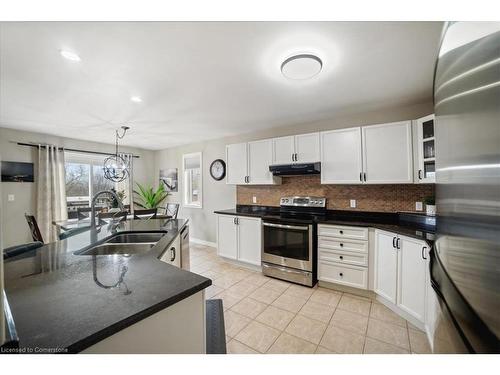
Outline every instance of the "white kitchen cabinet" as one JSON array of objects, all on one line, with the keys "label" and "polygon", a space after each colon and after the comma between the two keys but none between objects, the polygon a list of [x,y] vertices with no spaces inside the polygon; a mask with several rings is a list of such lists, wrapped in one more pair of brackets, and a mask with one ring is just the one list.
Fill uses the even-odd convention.
[{"label": "white kitchen cabinet", "polygon": [[217,215],[217,251],[218,255],[227,258],[233,259],[237,259],[238,253],[237,251],[238,247],[238,232],[236,224],[236,216],[224,215]]},{"label": "white kitchen cabinet", "polygon": [[261,239],[262,228],[260,219],[256,218],[243,217],[239,216],[237,220],[238,236],[238,255],[237,259],[243,262],[259,266],[261,265],[261,248],[262,244]]},{"label": "white kitchen cabinet", "polygon": [[282,137],[272,139],[273,145],[273,157],[272,164],[284,164],[299,163],[318,162],[321,160],[320,149],[320,133],[316,132],[317,133],[309,133],[292,136]]},{"label": "white kitchen cabinet", "polygon": [[248,217],[229,215],[217,215],[217,252],[219,256],[243,262],[254,265],[260,266],[261,248],[261,238],[262,234],[261,219]]},{"label": "white kitchen cabinet", "polygon": [[160,260],[164,262],[175,266],[180,268],[181,266],[181,258],[180,239],[180,235],[178,235],[166,249],[160,258]]},{"label": "white kitchen cabinet", "polygon": [[375,239],[375,262],[374,266],[375,274],[375,281],[374,288],[375,292],[394,304],[397,302],[397,287],[398,251],[395,245],[397,239],[397,235],[376,230]]},{"label": "white kitchen cabinet", "polygon": [[363,168],[362,163],[362,152],[361,129],[359,126],[354,128],[342,129],[324,132],[320,134],[321,146],[321,184],[361,184]]},{"label": "white kitchen cabinet", "polygon": [[248,160],[247,143],[240,143],[236,144],[226,145],[226,166],[227,164],[226,183],[229,184],[245,184],[247,179],[248,171]]},{"label": "white kitchen cabinet", "polygon": [[415,155],[416,159],[414,164],[415,166],[415,181],[418,183],[435,183],[435,118],[434,114],[432,114],[415,120],[416,133],[416,141],[415,143],[416,151]]},{"label": "white kitchen cabinet", "polygon": [[272,163],[273,148],[271,139],[256,141],[248,143],[248,172],[247,183],[252,184],[271,184],[275,183],[273,174],[269,171],[269,167]]},{"label": "white kitchen cabinet", "polygon": [[363,179],[365,183],[374,184],[382,184],[389,183],[393,184],[402,183],[413,183],[412,136],[411,125],[410,121],[400,122],[367,126],[362,127]]}]

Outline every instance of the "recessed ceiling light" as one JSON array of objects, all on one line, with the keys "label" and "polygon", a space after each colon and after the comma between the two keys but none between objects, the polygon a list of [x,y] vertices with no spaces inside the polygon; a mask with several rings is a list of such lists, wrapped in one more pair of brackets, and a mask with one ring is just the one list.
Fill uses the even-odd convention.
[{"label": "recessed ceiling light", "polygon": [[284,76],[290,79],[297,80],[303,80],[311,78],[318,74],[322,68],[322,60],[318,57],[314,55],[310,54],[298,54],[288,58],[282,63],[281,67],[281,71]]},{"label": "recessed ceiling light", "polygon": [[66,50],[61,50],[60,53],[63,57],[69,60],[78,62],[82,60],[81,59],[80,56],[73,52]]},{"label": "recessed ceiling light", "polygon": [[138,103],[142,102],[142,98],[138,96],[134,96],[130,97],[130,100],[136,103]]}]

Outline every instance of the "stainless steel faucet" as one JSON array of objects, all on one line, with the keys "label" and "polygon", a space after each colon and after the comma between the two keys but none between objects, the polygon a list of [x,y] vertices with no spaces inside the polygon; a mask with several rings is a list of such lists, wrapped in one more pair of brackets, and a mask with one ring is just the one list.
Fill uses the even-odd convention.
[{"label": "stainless steel faucet", "polygon": [[92,199],[91,204],[91,214],[90,218],[91,222],[91,228],[96,228],[96,224],[95,219],[96,214],[95,205],[98,197],[103,194],[108,194],[112,195],[117,202],[119,207],[120,211],[124,211],[124,207],[123,204],[116,194],[116,193],[111,190],[104,190],[95,194]]}]

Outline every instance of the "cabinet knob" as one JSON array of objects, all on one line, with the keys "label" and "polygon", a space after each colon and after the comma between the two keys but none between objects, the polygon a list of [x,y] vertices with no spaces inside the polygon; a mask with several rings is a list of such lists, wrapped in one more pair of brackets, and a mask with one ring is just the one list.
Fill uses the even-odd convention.
[{"label": "cabinet knob", "polygon": [[338,257],[341,258],[339,259],[343,260],[343,256],[342,255]]},{"label": "cabinet knob", "polygon": [[343,273],[342,272],[338,274],[340,275],[338,276],[343,277]]},{"label": "cabinet knob", "polygon": [[343,234],[343,230],[338,231],[341,233],[339,234]]},{"label": "cabinet knob", "polygon": [[342,243],[340,243],[340,247],[343,247],[345,245]]}]

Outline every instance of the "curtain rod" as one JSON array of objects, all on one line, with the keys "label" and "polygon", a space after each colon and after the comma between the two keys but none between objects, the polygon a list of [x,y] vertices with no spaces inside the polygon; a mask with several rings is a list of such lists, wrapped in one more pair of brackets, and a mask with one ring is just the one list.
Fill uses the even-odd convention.
[{"label": "curtain rod", "polygon": [[[60,147],[62,149],[66,151],[76,152],[83,153],[101,155],[106,155],[110,156],[115,155],[114,153],[110,153],[94,151],[85,150]],[[15,141],[12,143],[18,143],[16,144],[22,146],[35,147],[39,147],[44,148],[47,146],[43,144],[42,145],[31,143],[15,142]],[[141,156],[136,155],[132,155],[134,159],[135,158],[139,158]]]}]

